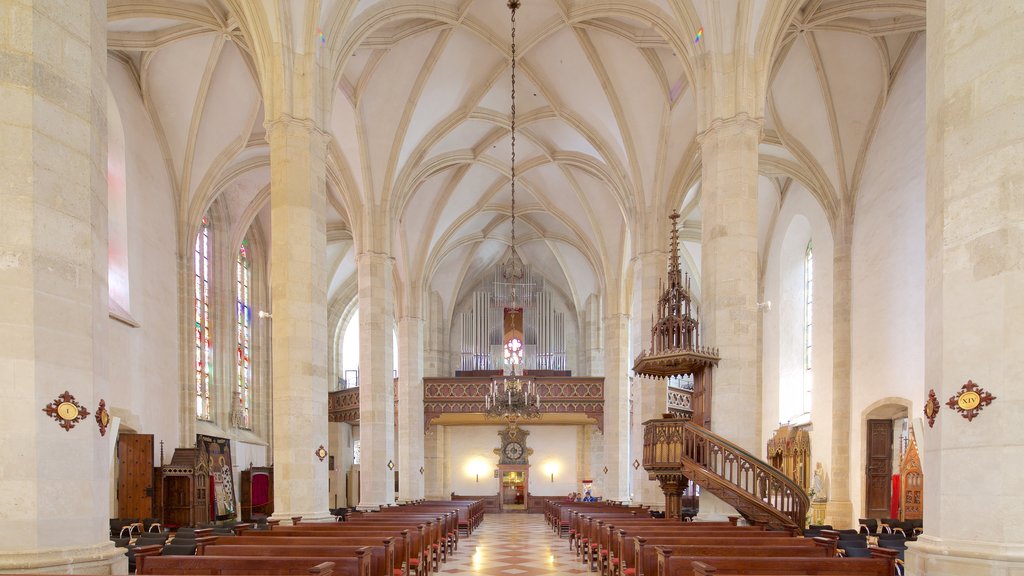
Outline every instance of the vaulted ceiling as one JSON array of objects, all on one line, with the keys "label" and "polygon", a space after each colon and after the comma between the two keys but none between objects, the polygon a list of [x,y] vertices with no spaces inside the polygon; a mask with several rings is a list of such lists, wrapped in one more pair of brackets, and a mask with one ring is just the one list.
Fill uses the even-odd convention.
[{"label": "vaulted ceiling", "polygon": [[[769,11],[770,0],[524,0],[517,19],[516,239],[520,253],[567,301],[581,308],[588,297],[626,279],[630,259],[651,234],[661,243],[668,232],[652,226],[652,216],[678,207],[684,212],[687,265],[698,273],[700,239],[698,113],[692,83],[694,52],[724,46],[756,46],[757,20]],[[504,0],[309,2],[264,2],[297,34],[316,28],[314,46],[340,46],[325,129],[330,133],[329,236],[329,298],[354,297],[356,234],[370,205],[391,218],[389,242],[401,283],[439,292],[448,314],[458,300],[485,278],[508,250],[510,231],[510,19]],[[128,69],[154,124],[183,221],[193,221],[218,199],[241,234],[254,222],[268,235],[269,152],[264,135],[264,83],[251,46],[260,31],[248,29],[229,0],[119,0],[110,2],[108,40],[112,63]],[[807,187],[833,220],[855,196],[864,160],[888,94],[910,54],[923,43],[924,0],[809,0],[796,3],[772,50],[762,149],[761,225],[762,247],[785,190],[794,185]],[[704,22],[704,46],[692,47],[693,21]]]}]

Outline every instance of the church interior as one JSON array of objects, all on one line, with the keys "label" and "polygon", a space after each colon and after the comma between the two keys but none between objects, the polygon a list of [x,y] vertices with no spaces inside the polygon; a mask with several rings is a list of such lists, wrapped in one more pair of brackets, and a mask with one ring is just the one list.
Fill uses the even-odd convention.
[{"label": "church interior", "polygon": [[3,0],[0,4],[0,409],[0,572],[125,574],[128,561],[109,533],[119,518],[128,533],[261,521],[302,525],[450,502],[472,517],[456,553],[457,527],[435,569],[450,574],[588,573],[578,560],[505,573],[471,548],[475,538],[515,557],[507,536],[559,540],[557,510],[569,503],[626,506],[681,520],[856,531],[865,522],[908,523],[919,533],[900,556],[907,575],[1024,575],[1024,445],[1011,417],[1024,399],[1024,197],[1024,3],[1012,0]]}]

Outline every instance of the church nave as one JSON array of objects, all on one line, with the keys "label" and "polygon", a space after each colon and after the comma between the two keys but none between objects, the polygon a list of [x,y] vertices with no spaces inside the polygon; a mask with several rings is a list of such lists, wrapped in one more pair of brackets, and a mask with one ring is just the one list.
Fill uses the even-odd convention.
[{"label": "church nave", "polygon": [[440,574],[457,575],[475,575],[479,574],[528,576],[554,574],[583,574],[588,572],[586,565],[578,561],[570,549],[567,539],[559,539],[545,523],[543,514],[509,513],[486,514],[483,521],[470,537],[461,541],[459,551],[442,566]]}]

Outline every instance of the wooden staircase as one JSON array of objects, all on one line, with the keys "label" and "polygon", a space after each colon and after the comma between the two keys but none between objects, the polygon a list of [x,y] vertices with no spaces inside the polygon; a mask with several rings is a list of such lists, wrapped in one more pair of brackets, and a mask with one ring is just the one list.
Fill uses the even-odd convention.
[{"label": "wooden staircase", "polygon": [[798,484],[777,469],[724,438],[698,425],[679,418],[665,418],[644,423],[644,466],[653,480],[682,474],[733,507],[751,523],[764,524],[771,528],[802,531],[810,503],[807,495]]}]

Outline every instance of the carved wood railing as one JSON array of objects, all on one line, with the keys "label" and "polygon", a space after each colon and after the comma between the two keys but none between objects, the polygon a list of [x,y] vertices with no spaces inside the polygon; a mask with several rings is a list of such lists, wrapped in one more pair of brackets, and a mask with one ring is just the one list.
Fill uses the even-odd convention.
[{"label": "carved wood railing", "polygon": [[[540,414],[580,414],[591,420],[603,431],[604,377],[574,377],[538,376],[533,378],[540,400]],[[443,414],[483,414],[486,410],[484,399],[489,390],[491,377],[428,377],[423,379],[424,387],[424,423],[426,427]],[[355,423],[359,421],[359,387],[330,392],[328,396],[328,421]]]},{"label": "carved wood railing", "polygon": [[644,466],[652,478],[682,474],[735,508],[750,521],[775,527],[802,530],[809,505],[808,495],[797,484],[778,470],[726,439],[690,422],[675,417],[644,422]]}]

